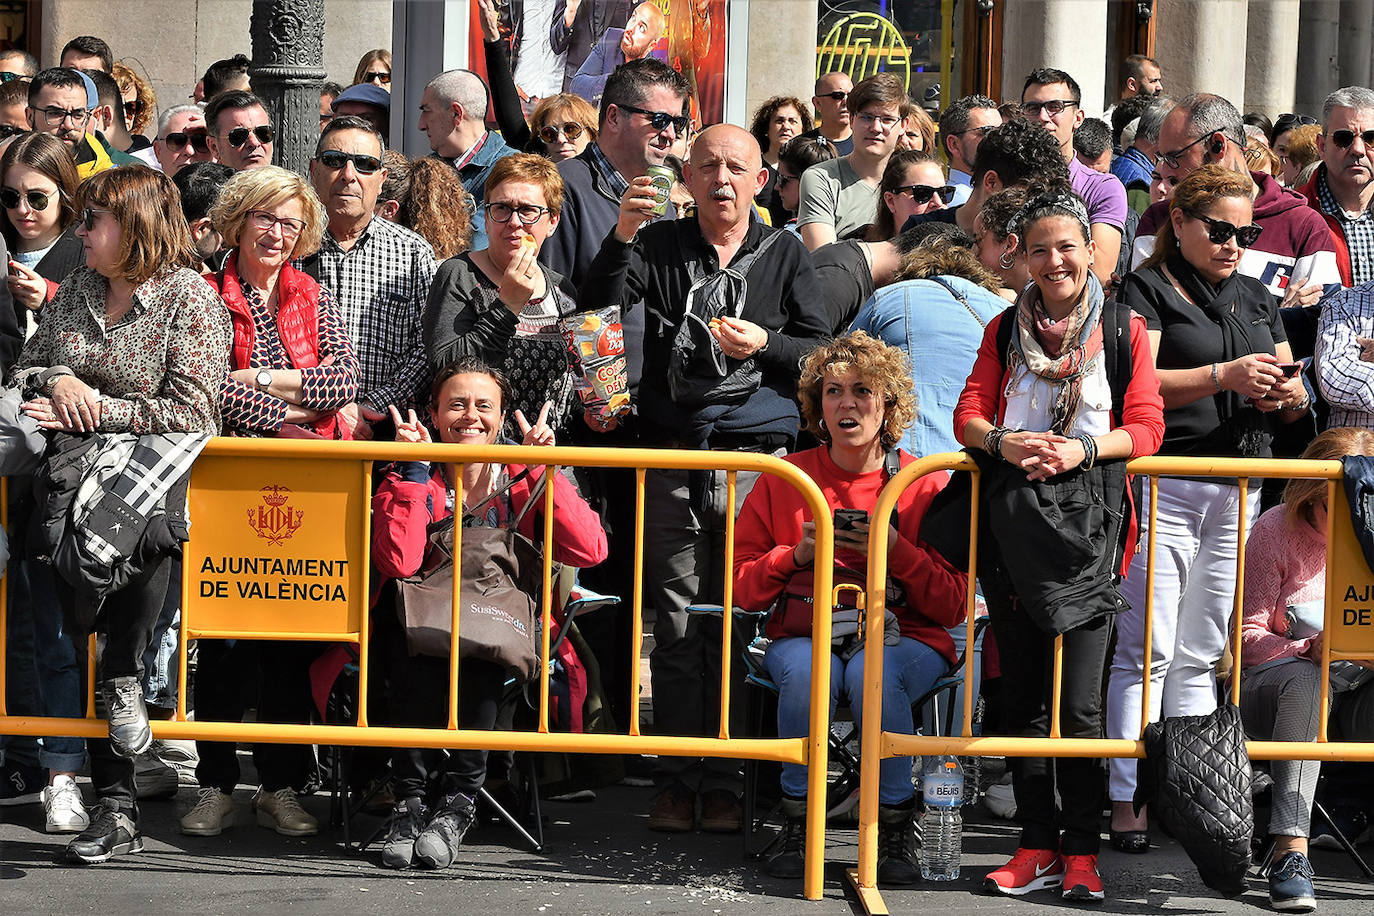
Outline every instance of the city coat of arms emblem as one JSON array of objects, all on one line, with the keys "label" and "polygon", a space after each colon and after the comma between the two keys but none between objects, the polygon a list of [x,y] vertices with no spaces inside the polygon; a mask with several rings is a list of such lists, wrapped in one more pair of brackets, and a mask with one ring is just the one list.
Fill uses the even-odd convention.
[{"label": "city coat of arms emblem", "polygon": [[247,510],[249,524],[260,538],[264,539],[275,546],[280,546],[300,528],[304,514],[303,510],[288,505],[290,489],[280,485],[270,485],[260,489],[263,505],[252,507]]}]

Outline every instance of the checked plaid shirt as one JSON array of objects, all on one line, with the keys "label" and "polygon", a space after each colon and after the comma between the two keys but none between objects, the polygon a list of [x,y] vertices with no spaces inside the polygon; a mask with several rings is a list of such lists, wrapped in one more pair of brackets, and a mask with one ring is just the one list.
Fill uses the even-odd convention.
[{"label": "checked plaid shirt", "polygon": [[423,387],[427,378],[426,356],[421,333],[421,316],[436,268],[432,246],[418,234],[380,217],[374,217],[350,250],[345,251],[327,231],[318,254],[304,260],[303,268],[333,293],[356,352],[360,367],[358,402],[382,413],[390,403],[403,410],[424,401]]}]

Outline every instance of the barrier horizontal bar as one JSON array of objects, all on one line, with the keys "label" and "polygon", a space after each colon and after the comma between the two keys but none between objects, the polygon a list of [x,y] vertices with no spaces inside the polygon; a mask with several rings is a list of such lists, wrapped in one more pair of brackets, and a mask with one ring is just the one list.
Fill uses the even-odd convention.
[{"label": "barrier horizontal bar", "polygon": [[[153,737],[166,739],[332,745],[345,746],[449,748],[606,754],[649,754],[696,757],[734,757],[805,764],[807,737],[766,739],[734,738],[730,739],[640,735],[520,732],[516,731],[394,727],[372,725],[362,728],[351,725],[287,725],[271,723],[152,721]],[[109,735],[105,720],[34,717],[0,718],[0,733],[12,735],[98,737]]]},{"label": "barrier horizontal bar", "polygon": [[344,632],[296,633],[272,630],[257,631],[241,630],[191,630],[188,635],[188,639],[229,640],[256,640],[359,643],[362,634],[357,631]]},{"label": "barrier horizontal bar", "polygon": [[[883,757],[952,755],[959,756],[1117,758],[1144,758],[1144,742],[1114,739],[1056,738],[1033,738],[998,736],[968,738],[900,735],[884,732],[881,747]],[[1338,742],[1246,741],[1249,758],[1257,760],[1317,760],[1330,761],[1353,760],[1374,761],[1374,743]]]}]

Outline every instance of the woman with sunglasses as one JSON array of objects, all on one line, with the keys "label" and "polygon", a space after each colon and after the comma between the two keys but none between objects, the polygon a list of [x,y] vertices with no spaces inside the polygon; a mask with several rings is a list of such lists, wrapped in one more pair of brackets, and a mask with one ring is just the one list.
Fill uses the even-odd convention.
[{"label": "woman with sunglasses", "polygon": [[157,98],[150,84],[135,71],[121,62],[116,62],[113,67],[111,74],[119,87],[128,131],[133,137],[135,145],[128,150],[131,154],[150,145],[145,133],[157,112]]},{"label": "woman with sunglasses", "polygon": [[946,208],[954,195],[954,188],[947,183],[944,167],[932,154],[915,150],[900,150],[890,157],[881,178],[879,188],[880,193],[874,221],[846,236],[872,242],[893,240],[911,217]]},{"label": "woman with sunglasses", "polygon": [[[87,180],[78,190],[79,229],[87,263],[64,280],[12,372],[12,382],[26,393],[23,409],[43,429],[71,434],[104,433],[154,434],[219,432],[219,395],[228,364],[230,321],[222,302],[202,277],[174,183],[156,170],[129,167],[106,170]],[[80,863],[103,862],[112,856],[141,850],[133,759],[153,743],[141,686],[145,657],[168,590],[172,556],[151,551],[129,583],[107,595],[97,609],[59,574],[56,592],[66,620],[91,621],[105,636],[99,667],[109,736],[88,740],[92,782],[100,799],[87,827],[66,848],[67,859]]]},{"label": "woman with sunglasses", "polygon": [[69,274],[84,263],[82,245],[75,232],[78,177],[70,147],[46,133],[26,133],[11,143],[0,158],[0,202],[5,214],[0,229],[11,255],[8,279],[19,328],[24,329],[26,338],[35,331],[42,310]]},{"label": "woman with sunglasses", "polygon": [[555,163],[578,155],[592,142],[596,140],[598,116],[595,110],[586,100],[570,93],[560,93],[539,101],[531,115],[530,126],[531,139],[525,147],[528,151],[541,153]]},{"label": "woman with sunglasses", "polygon": [[354,79],[351,85],[357,85],[369,83],[390,91],[392,67],[392,56],[390,51],[385,49],[374,49],[366,52],[361,58],[356,68]]},{"label": "woman with sunglasses", "polygon": [[[1124,281],[1121,300],[1146,320],[1166,410],[1162,455],[1269,458],[1273,423],[1292,423],[1307,414],[1311,401],[1293,359],[1275,300],[1262,283],[1237,271],[1243,251],[1257,240],[1261,229],[1253,224],[1251,177],[1216,164],[1199,167],[1177,185],[1150,259]],[[1107,728],[1109,738],[1136,740],[1140,738],[1146,596],[1152,591],[1149,721],[1171,716],[1208,714],[1216,708],[1216,667],[1223,655],[1234,598],[1241,493],[1235,481],[1159,478],[1154,582],[1147,580],[1148,549],[1136,552],[1122,590],[1130,607],[1120,615],[1118,640],[1109,678]],[[1136,761],[1117,759],[1110,765],[1111,843],[1122,852],[1143,853],[1150,847],[1145,817],[1134,813]],[[1258,515],[1260,487],[1247,490],[1246,525]],[[1146,518],[1142,518],[1141,543],[1145,543]]]},{"label": "woman with sunglasses", "polygon": [[557,167],[544,156],[516,154],[498,160],[485,181],[484,208],[486,212],[488,247],[445,260],[437,271],[422,318],[425,345],[431,367],[436,370],[465,357],[477,356],[509,377],[515,396],[508,408],[536,417],[546,402],[553,402],[548,425],[556,431],[566,418],[573,388],[567,349],[559,329],[559,319],[575,310],[570,283],[538,261],[538,252],[558,225],[563,199],[563,183]]}]

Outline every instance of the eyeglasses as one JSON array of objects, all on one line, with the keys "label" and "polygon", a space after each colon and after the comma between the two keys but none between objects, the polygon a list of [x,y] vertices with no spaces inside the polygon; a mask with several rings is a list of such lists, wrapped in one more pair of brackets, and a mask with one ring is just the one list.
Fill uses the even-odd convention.
[{"label": "eyeglasses", "polygon": [[237,127],[232,129],[224,136],[230,147],[237,148],[244,146],[251,134],[257,140],[260,145],[267,145],[272,143],[275,137],[274,129],[268,125],[261,125],[253,128],[243,127]]},{"label": "eyeglasses", "polygon": [[1357,136],[1361,139],[1366,148],[1374,148],[1374,129],[1364,131],[1359,133],[1346,129],[1332,131],[1329,138],[1338,148],[1345,149],[1351,146]]},{"label": "eyeglasses", "polygon": [[954,196],[956,189],[949,185],[934,187],[926,185],[911,185],[897,187],[891,190],[895,194],[909,193],[915,204],[922,205],[930,201],[932,197],[938,195],[943,204],[949,204]]},{"label": "eyeglasses", "polygon": [[776,188],[781,189],[789,184],[800,180],[800,176],[788,175],[779,171],[774,183]]},{"label": "eyeglasses", "polygon": [[1243,248],[1248,248],[1254,245],[1261,234],[1263,227],[1256,225],[1237,227],[1227,222],[1211,218],[1201,214],[1185,211],[1187,215],[1206,224],[1208,228],[1208,238],[1214,244],[1220,245],[1226,243],[1232,236],[1236,236],[1237,244]]},{"label": "eyeglasses", "polygon": [[677,135],[681,135],[686,131],[690,119],[684,115],[674,115],[664,112],[651,111],[628,105],[615,103],[618,108],[630,112],[645,115],[653,128],[657,131],[662,131],[671,125]]},{"label": "eyeglasses", "polygon": [[0,71],[0,83],[4,83],[16,80],[25,79],[31,79],[25,74],[8,71]]},{"label": "eyeglasses", "polygon": [[374,156],[363,154],[352,154],[337,150],[327,150],[322,152],[315,158],[326,167],[334,171],[342,170],[349,162],[353,164],[355,172],[360,175],[371,175],[382,169],[382,161]]},{"label": "eyeglasses", "polygon": [[557,142],[560,132],[569,141],[575,140],[582,135],[584,129],[583,125],[577,122],[566,122],[562,125],[550,124],[543,127],[539,130],[539,136],[542,141],[548,144]]},{"label": "eyeglasses", "polygon": [[25,200],[31,210],[39,212],[46,210],[52,197],[62,195],[61,188],[56,189],[52,192],[33,190],[22,193],[12,188],[6,187],[0,189],[0,205],[8,210],[13,210],[19,207],[21,199]]},{"label": "eyeglasses", "polygon": [[382,85],[388,85],[391,81],[391,76],[390,72],[384,71],[369,71],[363,75],[359,83],[379,83]]},{"label": "eyeglasses", "polygon": [[274,226],[279,224],[284,238],[294,238],[299,236],[305,226],[303,221],[295,218],[279,217],[269,212],[263,210],[253,209],[248,212],[249,222],[252,227],[260,231],[267,232]]},{"label": "eyeglasses", "polygon": [[1058,116],[1067,108],[1077,107],[1079,103],[1073,99],[1053,99],[1051,100],[1024,102],[1021,107],[1023,114],[1030,119],[1038,118],[1043,110],[1053,118]]},{"label": "eyeglasses", "polygon": [[528,226],[533,225],[546,213],[551,212],[549,208],[526,204],[515,206],[502,202],[494,202],[483,204],[488,219],[496,223],[503,224],[508,223],[514,215],[522,225]]},{"label": "eyeglasses", "polygon": [[1311,125],[1319,123],[1316,119],[1310,116],[1291,113],[1283,113],[1274,121],[1273,136],[1276,137],[1285,132],[1299,126]]},{"label": "eyeglasses", "polygon": [[26,128],[8,124],[0,124],[0,139],[7,139],[28,132]]},{"label": "eyeglasses", "polygon": [[1180,168],[1180,158],[1187,150],[1209,138],[1213,135],[1213,131],[1199,137],[1181,149],[1167,153],[1160,153],[1157,158],[1167,166],[1174,169]]},{"label": "eyeglasses", "polygon": [[837,90],[826,93],[822,93],[817,96],[817,98],[829,98],[838,101],[843,101],[847,99],[849,92],[842,90]]},{"label": "eyeglasses", "polygon": [[132,121],[139,113],[143,111],[145,104],[140,98],[135,100],[124,102],[123,107],[124,113],[127,120]]},{"label": "eyeglasses", "polygon": [[886,129],[890,129],[898,123],[900,119],[895,117],[869,113],[861,113],[857,115],[856,120],[862,124],[873,125],[879,125]]},{"label": "eyeglasses", "polygon": [[205,131],[188,131],[184,132],[170,132],[162,140],[170,150],[183,150],[189,143],[195,152],[203,154],[209,152],[208,136]]},{"label": "eyeglasses", "polygon": [[85,109],[73,109],[69,110],[58,107],[47,107],[39,110],[49,128],[57,126],[69,119],[77,126],[84,124],[90,118],[91,112]]},{"label": "eyeglasses", "polygon": [[946,136],[956,136],[971,133],[977,133],[985,137],[989,132],[997,128],[998,125],[982,125],[984,126],[972,127],[958,131],[951,131]]},{"label": "eyeglasses", "polygon": [[108,209],[104,209],[87,207],[81,211],[80,219],[87,232],[93,231],[96,220],[96,214],[101,213],[113,213]]}]

